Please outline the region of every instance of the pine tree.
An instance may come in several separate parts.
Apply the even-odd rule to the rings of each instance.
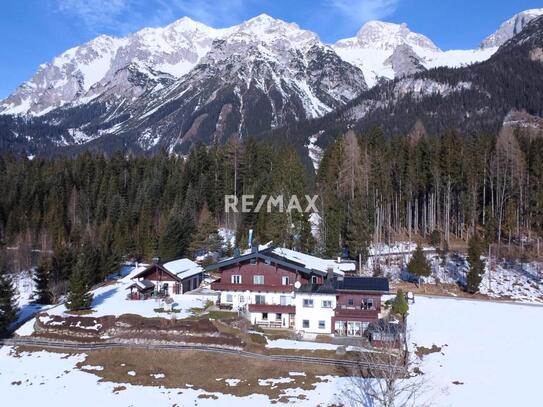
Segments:
[[[467,276],[467,291],[471,293],[477,292],[482,279],[482,275],[484,272],[484,265],[481,259],[481,242],[477,234],[475,234],[469,239],[468,246],[468,255],[467,260],[469,264],[469,270]]]
[[[305,253],[312,253],[315,247],[316,242],[312,232],[312,226],[308,214],[304,212],[302,215],[300,235],[298,245],[299,250]]]
[[[69,310],[74,311],[87,309],[92,305],[93,295],[89,290],[89,284],[86,276],[85,257],[84,253],[79,253],[75,267],[70,278],[70,282],[66,305]]]
[[[359,258],[359,256],[364,263],[367,256],[370,239],[370,235],[368,223],[368,217],[364,208],[362,200],[360,197],[356,196],[354,200],[349,203],[349,210],[347,216],[347,223],[345,231],[345,243],[349,249],[349,252],[352,257]]]
[[[431,275],[431,268],[428,262],[421,246],[418,244],[408,264],[408,268],[409,272],[417,276],[422,276],[426,277]]]
[[[202,222],[196,233],[194,234],[193,239],[189,247],[189,251],[191,255],[198,253],[203,254],[219,252],[223,246],[223,241],[210,217]]]
[[[409,306],[405,298],[405,296],[402,290],[398,290],[397,294],[392,305],[392,311],[396,314],[401,316],[404,323],[407,317],[409,308]]]
[[[15,302],[15,292],[11,280],[7,274],[7,268],[4,260],[4,256],[0,252],[0,337],[5,336],[9,331],[9,327],[17,319],[17,308]]]
[[[52,295],[50,289],[50,284],[49,277],[50,279],[51,261],[42,261],[35,271],[34,275],[33,280],[35,284],[34,297],[34,301],[39,304],[47,305],[52,303]]]

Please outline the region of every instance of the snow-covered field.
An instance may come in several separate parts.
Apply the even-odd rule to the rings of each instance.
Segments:
[[[127,300],[126,297],[128,292],[127,288],[131,282],[128,276],[114,283],[98,288],[93,291],[94,296],[92,306],[93,312],[88,316],[97,317],[108,315],[136,314],[145,317],[156,317],[171,318],[169,314],[155,312],[153,309],[162,308],[164,305],[161,300],[156,299],[133,301]],[[203,301],[194,296],[188,295],[174,295],[174,309],[181,311],[170,315],[181,320],[192,315],[191,308],[198,307],[203,307]],[[33,318],[21,326],[15,333],[22,336],[32,334],[34,323]],[[63,315],[67,310],[64,304],[60,304],[47,310],[48,314],[55,315]]]
[[[336,350],[339,345],[327,343],[305,341],[301,341],[285,339],[278,339],[276,340],[268,340],[266,347],[269,348],[292,349],[309,350]]]
[[[442,347],[441,352],[424,356],[420,369],[427,375],[432,391],[431,398],[436,406],[528,406],[537,405],[540,397],[540,376],[539,369],[543,362],[543,353],[540,348],[543,335],[543,306],[442,298],[428,298],[417,296],[416,305],[412,305],[408,319],[411,329],[411,342],[429,348],[435,345]]]
[[[543,335],[543,306],[418,296],[408,318],[411,329],[410,342],[429,348],[433,345],[441,347],[441,351],[424,356],[420,366],[431,389],[427,395],[435,406],[530,406],[538,404],[540,375],[539,368],[543,362],[543,355],[540,350],[540,342]],[[212,393],[215,398],[197,398],[207,392],[190,388],[168,389],[161,387],[146,387],[120,383],[102,382],[92,373],[100,368],[84,366],[85,372],[74,367],[84,359],[84,355],[68,356],[49,352],[22,353],[20,357],[10,356],[11,348],[5,347],[0,350],[0,389],[5,405],[44,405],[65,406],[126,405],[139,406],[156,405],[239,406],[270,405],[267,396],[254,394],[247,397],[236,397],[228,394]],[[305,395],[306,399],[290,399],[290,403],[305,406],[326,405],[338,403],[337,395],[345,391],[351,383],[347,378],[327,377],[327,382],[317,383],[314,390],[291,389],[286,391],[289,396]],[[262,377],[262,386],[268,386],[280,380],[286,382],[290,378],[274,379]],[[92,389],[93,398],[82,398],[81,393]],[[55,400],[44,398],[43,394],[56,394]],[[116,386],[126,386],[124,391],[113,391]],[[297,374],[304,373],[301,365]]]

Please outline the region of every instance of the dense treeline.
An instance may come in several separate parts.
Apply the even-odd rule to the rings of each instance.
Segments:
[[[201,230],[215,230],[221,225],[238,232],[239,242],[246,242],[248,229],[253,228],[259,241],[269,240],[306,250],[311,250],[311,234],[307,217],[299,214],[272,213],[224,214],[224,195],[254,194],[256,201],[261,194],[306,194],[307,190],[306,176],[297,154],[289,147],[275,147],[250,140],[242,144],[235,140],[223,146],[197,146],[184,158],[161,154],[151,157],[126,157],[120,154],[107,157],[84,154],[72,159],[36,160],[17,159],[7,156],[0,158],[0,237],[6,244],[15,269],[26,268],[37,261],[33,253],[63,254],[51,260],[69,264],[56,264],[52,267],[58,275],[58,280],[66,281],[80,256],[86,256],[86,264],[95,264],[89,272],[99,279],[111,271],[123,257],[148,260],[157,255],[165,260],[184,255],[191,255],[208,244]]]
[[[339,139],[326,150],[317,176],[317,187],[321,200],[321,243],[325,254],[334,255],[345,245],[351,246],[351,254],[364,252],[364,245],[359,245],[361,240],[378,242],[406,238],[412,240],[414,236],[424,236],[447,243],[454,239],[468,240],[474,233],[484,234],[487,242],[528,244],[543,231],[543,137],[526,135],[516,129],[504,128],[497,137],[489,134],[466,136],[450,131],[439,137],[428,137],[422,132],[414,132],[408,137],[385,138],[379,129],[357,137],[351,132]],[[366,222],[359,222],[360,213]]]
[[[239,245],[247,245],[248,230],[253,229],[255,239],[261,243],[270,241],[307,252],[336,256],[348,248],[351,256],[365,255],[369,243],[426,237],[443,246],[460,239],[466,242],[476,231],[488,241],[529,246],[543,230],[543,138],[505,128],[498,136],[486,134],[466,136],[452,131],[435,138],[414,131],[407,137],[386,137],[379,130],[357,135],[352,131],[339,138],[324,152],[316,179],[320,225],[317,240],[312,237],[309,214],[294,212],[225,213],[225,195],[254,195],[254,207],[262,195],[273,196],[284,195],[286,202],[294,193],[302,200],[310,191],[307,173],[294,148],[268,144],[250,139],[242,143],[235,139],[224,145],[196,146],[186,158],[163,153],[150,157],[127,157],[119,154],[108,157],[84,154],[71,158],[25,160],[7,156],[0,158],[0,236],[10,255],[13,269],[27,268],[37,263],[37,257],[50,257],[49,263],[42,266],[51,271],[55,284],[66,284],[76,264],[86,265],[81,273],[94,283],[115,269],[122,258],[149,259],[158,255],[164,260],[198,253],[220,245],[217,229],[221,227],[235,231]]]

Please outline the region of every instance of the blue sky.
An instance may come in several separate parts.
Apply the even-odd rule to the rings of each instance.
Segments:
[[[264,12],[274,17],[296,22],[303,28],[317,32],[324,42],[333,42],[338,39],[353,36],[365,21],[376,19],[398,23],[406,22],[411,30],[425,34],[443,49],[475,47],[486,36],[495,30],[499,24],[519,11],[543,6],[542,1],[521,0],[275,0],[30,0],[8,0],[0,4],[0,98],[7,96],[18,85],[32,76],[39,64],[47,62],[65,50],[89,40],[100,34],[124,35],[147,26],[163,26],[185,15],[215,27],[229,26]]]

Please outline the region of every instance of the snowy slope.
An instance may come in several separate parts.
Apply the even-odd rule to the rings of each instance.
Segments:
[[[516,305],[490,302],[437,298],[428,298],[417,296],[415,304],[410,307],[408,321],[411,327],[411,342],[429,348],[435,345],[442,347],[441,353],[435,353],[424,356],[421,367],[433,390],[429,392],[429,397],[435,406],[532,406],[540,397],[540,377],[538,370],[543,360],[542,353],[538,350],[543,332],[543,326],[535,322],[543,319],[543,306]],[[529,332],[523,332],[523,328],[529,326]]]

